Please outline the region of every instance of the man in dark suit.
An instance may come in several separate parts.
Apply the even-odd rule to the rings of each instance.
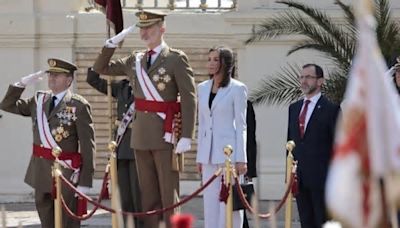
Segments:
[[[305,228],[320,228],[327,219],[327,215],[325,206],[324,193],[325,184],[329,161],[330,161],[333,147],[335,128],[337,118],[340,111],[340,107],[332,103],[321,95],[321,88],[324,81],[324,77],[322,68],[315,64],[307,64],[303,66],[299,79],[301,85],[301,89],[305,96],[305,98],[294,103],[289,106],[288,140],[294,140],[296,146],[293,152],[295,160],[298,161],[297,173],[299,182],[299,191],[296,196],[296,200],[300,217],[301,226]]]
[[[246,146],[247,162],[247,172],[245,176],[246,181],[251,182],[253,178],[257,177],[257,155],[256,132],[256,121],[254,109],[251,101],[247,100],[247,112],[246,116],[247,132],[247,142]],[[243,228],[248,228],[249,226],[247,216],[245,211],[244,213]]]
[[[94,139],[94,128],[89,103],[81,96],[71,92],[69,88],[74,78],[74,73],[77,69],[74,64],[58,59],[48,59],[49,68],[47,71],[49,91],[37,91],[34,96],[28,99],[22,99],[21,96],[26,86],[32,85],[40,79],[43,72],[34,73],[23,78],[18,82],[10,86],[4,98],[0,104],[0,108],[5,111],[26,117],[31,117],[33,134],[32,154],[25,178],[25,182],[35,190],[35,203],[41,223],[41,227],[46,228],[54,227],[54,199],[52,195],[52,167],[55,157],[51,154],[54,147],[60,147],[62,152],[59,158],[62,169],[62,174],[73,182],[82,193],[87,193],[92,184],[94,169],[95,144]],[[62,194],[68,207],[74,212],[76,212],[77,201],[74,193],[66,187],[62,187]],[[63,227],[70,228],[80,227],[80,222],[71,218],[64,211],[63,216]]]
[[[130,212],[137,212],[141,211],[140,195],[140,191],[137,170],[134,152],[130,145],[131,131],[132,131],[131,127],[132,123],[130,121],[125,131],[120,133],[121,137],[117,150],[117,157],[118,181],[121,198],[122,210]],[[127,79],[123,79],[123,80],[111,82],[111,94],[117,101],[117,114],[116,129],[120,126],[122,118],[123,119],[134,99],[132,93],[132,89]],[[100,78],[99,74],[95,72],[92,68],[88,68],[87,79],[88,84],[103,94],[107,94],[107,80]],[[142,227],[137,218],[135,218],[135,227]]]

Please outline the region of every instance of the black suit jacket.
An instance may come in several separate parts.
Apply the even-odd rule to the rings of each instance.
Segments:
[[[309,121],[303,138],[300,137],[299,120],[299,115],[303,104],[303,100],[298,101],[290,105],[289,109],[288,140],[294,140],[296,146],[293,152],[295,158],[298,162],[297,174],[298,176],[300,185],[312,189],[324,189],[327,173],[329,163],[331,158],[333,147],[335,128],[338,115],[340,111],[340,107],[327,100],[324,96],[321,96],[314,109]]]
[[[247,127],[247,151],[246,149],[247,155],[247,165],[248,169],[246,175],[247,177],[252,178],[257,177],[257,154],[256,133],[256,122],[254,109],[252,103],[253,102],[247,101],[247,115],[246,119]]]
[[[112,96],[117,99],[117,119],[121,120],[124,114],[128,109],[130,105],[133,101],[132,89],[130,85],[128,80],[125,79],[120,81],[112,81],[111,86]],[[131,132],[131,128],[127,128],[125,133],[117,150],[117,159],[135,159],[134,155],[133,150],[130,145]],[[107,80],[100,78],[99,74],[98,74],[89,67],[87,77],[87,82],[94,88],[103,94],[107,94]]]

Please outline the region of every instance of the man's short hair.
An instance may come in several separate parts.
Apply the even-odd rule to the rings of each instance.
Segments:
[[[304,69],[310,67],[314,67],[316,76],[319,78],[323,78],[324,76],[323,70],[322,69],[319,65],[311,63],[310,64],[306,64],[301,68]]]

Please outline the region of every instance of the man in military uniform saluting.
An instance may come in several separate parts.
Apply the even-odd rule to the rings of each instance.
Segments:
[[[132,116],[131,109],[131,105],[134,100],[132,93],[132,89],[127,79],[123,79],[123,80],[111,82],[111,94],[117,101],[117,120],[115,124],[116,129],[115,136],[116,142],[118,143],[117,152],[117,167],[118,181],[121,198],[121,203],[123,211],[133,212],[137,212],[141,211],[140,192],[135,157],[134,152],[130,145],[131,133],[131,122]],[[103,94],[107,94],[107,80],[100,78],[100,75],[91,69],[89,67],[86,81],[94,88]],[[136,217],[135,220],[135,227],[137,228],[141,227],[141,225]]]
[[[147,50],[137,51],[127,57],[114,61],[110,60],[119,42],[123,40],[126,35],[133,30],[134,26],[129,27],[114,37],[108,40],[97,59],[93,67],[96,72],[107,75],[126,75],[130,77],[135,98],[135,112],[133,120],[132,145],[135,150],[138,169],[139,180],[142,196],[142,209],[146,211],[162,208],[174,204],[175,195],[179,192],[179,172],[172,170],[172,153],[179,153],[190,150],[194,130],[196,106],[195,86],[192,69],[189,65],[187,57],[182,51],[170,48],[163,40],[165,29],[164,14],[152,11],[141,11],[136,14],[139,20],[136,26],[140,28],[140,37],[147,46]],[[174,152],[173,151],[175,139],[172,131],[174,115],[180,111],[182,115],[182,137],[178,141]],[[170,228],[169,217],[173,212],[169,211],[160,216],[144,217],[145,226],[150,228],[157,227],[162,218]],[[178,104],[178,92],[180,96],[180,101]]]
[[[63,150],[59,158],[63,175],[77,185],[80,192],[87,193],[92,184],[92,180],[94,169],[93,157],[95,153],[94,131],[90,107],[87,101],[79,95],[72,93],[69,88],[73,81],[76,68],[73,64],[59,59],[49,59],[48,63],[50,67],[46,72],[48,76],[48,86],[51,91],[37,91],[34,97],[27,99],[20,99],[25,87],[39,81],[45,72],[40,71],[24,77],[20,81],[10,86],[0,106],[4,111],[32,118],[33,142],[33,151],[25,178],[25,182],[35,189],[35,203],[40,219],[43,228],[54,227],[54,206],[52,192],[52,182],[51,169],[54,159],[51,153],[53,148],[59,147]],[[67,205],[76,212],[77,201],[74,193],[65,187],[61,190]],[[69,218],[64,212],[63,217],[63,227],[80,227],[80,222]]]

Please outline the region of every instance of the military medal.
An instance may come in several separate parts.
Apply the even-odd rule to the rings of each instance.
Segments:
[[[157,89],[161,91],[165,90],[166,86],[165,83],[161,82],[157,84]]]
[[[163,81],[166,83],[168,83],[171,79],[172,78],[168,75],[166,75],[163,77]]]
[[[162,67],[158,69],[158,73],[162,75],[165,74],[166,71],[165,68]]]
[[[72,126],[72,121],[76,121],[77,118],[75,113],[76,111],[76,107],[67,106],[66,108],[61,111],[57,113],[56,114],[59,120],[60,125],[56,128],[51,130],[52,135],[53,135],[56,142],[60,142],[64,139],[69,137],[70,135],[69,131],[64,128],[64,125]]]
[[[57,142],[61,142],[63,138],[61,134],[57,134],[56,136],[55,134],[55,139]]]
[[[152,81],[158,82],[160,80],[160,76],[158,74],[154,74],[156,75],[153,75],[152,79],[154,80]]]
[[[64,130],[63,126],[58,126],[60,127],[57,127],[56,131],[58,134],[62,134],[64,131]]]
[[[63,137],[64,138],[70,137],[69,136],[69,132],[68,131],[64,131],[62,135]]]
[[[171,81],[171,77],[167,74],[166,73],[166,69],[162,67],[158,69],[158,74],[153,75],[153,77],[152,78],[154,82],[160,82],[157,85],[157,89],[161,91],[165,90],[166,86],[166,82],[167,83]]]

